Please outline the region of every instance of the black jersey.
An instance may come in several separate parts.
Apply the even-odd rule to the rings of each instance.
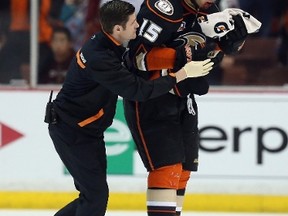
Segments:
[[[207,39],[201,31],[199,24],[197,22],[197,17],[204,14],[215,12],[218,10],[214,6],[205,11],[200,11],[191,7],[184,2],[184,0],[146,0],[143,3],[137,16],[137,20],[140,26],[138,30],[138,37],[134,40],[130,41],[129,46],[130,49],[129,54],[131,59],[133,59],[134,66],[136,69],[134,72],[147,79],[153,79],[167,74],[167,70],[177,70],[184,66],[187,60],[183,53],[178,52],[178,47],[187,44],[194,46],[198,44],[205,44]],[[202,77],[186,80],[174,86],[174,93],[180,96],[185,96],[190,93],[201,94],[207,93],[209,87],[207,81]],[[188,89],[183,87],[187,85]]]

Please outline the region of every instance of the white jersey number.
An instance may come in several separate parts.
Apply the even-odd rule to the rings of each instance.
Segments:
[[[145,38],[152,43],[156,41],[160,34],[162,30],[162,28],[150,20],[144,19],[139,32],[139,36],[141,36]],[[145,30],[147,31],[143,32],[145,28],[147,29]],[[147,26],[148,24],[148,28]]]

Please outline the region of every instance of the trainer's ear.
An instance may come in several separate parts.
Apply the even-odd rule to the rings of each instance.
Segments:
[[[116,32],[120,32],[121,30],[121,26],[119,25],[115,25],[113,30]]]

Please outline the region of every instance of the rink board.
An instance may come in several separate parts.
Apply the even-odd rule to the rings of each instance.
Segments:
[[[199,123],[201,142],[199,171],[192,176],[187,189],[187,196],[185,202],[185,209],[189,210],[218,211],[229,211],[288,212],[288,170],[286,164],[288,164],[288,146],[287,142],[288,132],[288,91],[254,91],[246,92],[212,91],[207,95],[197,98],[199,109]],[[44,108],[49,96],[49,91],[43,90],[0,90],[0,99],[1,103],[0,118],[0,208],[58,208],[76,196],[71,177],[59,159],[48,135],[47,125],[43,123],[44,113]],[[145,209],[146,172],[138,155],[134,148],[134,144],[123,116],[122,99],[118,100],[117,111],[113,124],[105,135],[108,158],[108,177],[111,193],[109,208],[114,209]]]

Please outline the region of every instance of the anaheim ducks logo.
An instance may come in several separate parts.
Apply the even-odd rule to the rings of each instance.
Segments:
[[[206,43],[206,37],[203,35],[199,33],[195,32],[189,32],[180,36],[174,40],[173,45],[175,47],[177,47],[183,45],[197,46],[199,45],[202,46]]]
[[[167,0],[158,0],[155,4],[155,8],[156,8],[161,12],[169,16],[173,15],[174,11],[173,5]]]
[[[220,33],[226,32],[229,31],[229,27],[228,27],[227,23],[223,22],[218,22],[214,27],[214,31],[219,34]]]

